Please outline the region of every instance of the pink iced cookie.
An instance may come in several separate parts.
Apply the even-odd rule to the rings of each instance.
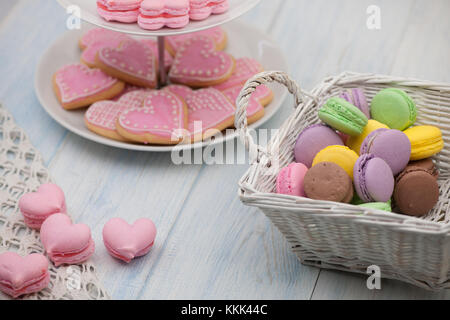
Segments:
[[[138,91],[145,91],[150,90],[145,88],[127,84],[125,87],[125,89],[117,96],[112,99],[112,101],[119,101],[121,97],[131,92]]]
[[[235,68],[235,61],[232,56],[224,52],[216,50],[214,39],[206,36],[198,35],[182,43],[177,52],[169,76],[173,83],[183,84],[193,87],[203,87],[215,85],[225,82],[232,74]]]
[[[228,0],[190,0],[190,19],[195,20],[203,20],[207,18],[212,14],[221,14],[225,12],[229,9],[229,5]]]
[[[138,24],[141,28],[149,30],[158,30],[165,26],[172,28],[181,28],[185,26],[189,23],[189,0],[144,0],[141,5],[140,14],[138,18]]]
[[[166,38],[166,46],[171,55],[174,57],[178,49],[184,42],[198,35],[201,35],[213,38],[216,45],[216,50],[221,51],[225,49],[227,42],[227,35],[225,31],[220,27],[216,27],[209,29],[192,33],[185,34],[172,36]]]
[[[127,83],[142,87],[155,88],[157,84],[157,63],[155,55],[149,46],[139,41],[133,40],[122,42],[118,48],[104,48],[99,51],[96,58],[96,66],[103,70],[105,73],[122,80]]]
[[[146,97],[143,108],[131,108],[121,113],[116,124],[116,129],[119,134],[126,139],[132,141],[147,144],[155,144],[172,145],[177,144],[182,140],[184,131],[187,127],[187,109],[185,103],[176,95],[165,90],[153,91]]]
[[[152,39],[145,39],[141,40],[141,42],[148,46],[152,51],[159,64],[158,57],[159,53],[158,52],[158,46],[156,41]],[[172,66],[173,60],[173,58],[169,52],[170,51],[165,50],[164,55],[164,59],[165,67],[167,72],[169,71],[171,66]]]
[[[131,225],[122,219],[118,218],[114,218],[107,222],[103,229],[103,239],[105,246],[110,254],[114,257],[128,263],[133,259],[147,254],[153,246],[157,231],[153,222],[149,219],[142,218],[138,220]]]
[[[99,15],[103,18],[108,21],[116,21],[126,23],[136,23],[139,15],[139,11],[140,5],[142,0],[97,0],[97,11]]]
[[[74,109],[88,106],[93,103],[98,101],[112,98],[118,95],[124,88],[125,84],[118,80],[109,76],[99,69],[91,69],[82,64],[72,64],[63,67],[56,72],[53,77],[53,85],[55,93],[63,108],[68,109]]]
[[[188,108],[188,129],[190,133],[190,141],[195,142],[204,140],[225,129],[232,126],[234,122],[235,108],[231,102],[219,91],[212,88],[201,89],[196,91],[194,91],[185,86],[177,85],[172,85],[165,88],[165,90],[168,90],[176,94],[184,99]]]
[[[250,58],[240,58],[236,60],[236,67],[233,73],[230,78],[226,81],[218,85],[216,85],[213,87],[221,91],[237,86],[243,86],[247,80],[264,70],[260,63],[254,59]]]
[[[55,214],[46,219],[41,228],[40,233],[41,241],[49,257],[55,264],[57,266],[64,264],[79,264],[89,259],[93,254],[95,250],[95,245],[91,235],[90,229],[87,225],[81,224],[72,224],[70,217],[64,214]]]
[[[282,169],[278,175],[277,180],[277,193],[282,194],[294,196],[305,197],[306,195],[304,189],[304,178],[308,170],[306,166],[300,163],[293,163],[288,166]]]
[[[50,276],[48,270],[48,259],[44,256],[36,253],[23,257],[14,252],[6,252],[1,254],[0,255],[0,291],[5,293],[14,298],[16,298],[22,295],[38,292],[47,287],[50,281]]]
[[[247,110],[247,121],[249,125],[257,121],[263,117],[265,113],[264,107],[271,102],[273,98],[273,94],[271,90],[266,86],[260,85],[251,96]],[[236,104],[236,100],[238,97],[243,87],[241,86],[236,86],[225,90],[221,92],[230,99],[230,101]]]
[[[66,213],[66,203],[64,194],[60,187],[55,184],[48,183],[40,186],[37,191],[25,194],[19,199],[19,208],[24,217],[25,224],[31,228],[39,230],[43,222],[50,216],[57,213]]]
[[[116,102],[107,100],[98,102],[90,106],[85,114],[85,123],[88,129],[102,136],[115,140],[122,141],[126,141],[123,137],[118,134],[116,130],[116,124],[118,116],[124,111],[133,108],[139,108],[143,106],[145,98],[152,91],[148,90],[136,90],[124,95]]]
[[[98,51],[106,47],[110,47],[114,48],[118,46],[121,42],[132,39],[130,37],[122,33],[116,32],[109,30],[101,28],[95,28],[86,32],[80,40],[80,46],[84,51],[82,52],[81,61],[82,62],[90,67],[95,67],[95,59]]]

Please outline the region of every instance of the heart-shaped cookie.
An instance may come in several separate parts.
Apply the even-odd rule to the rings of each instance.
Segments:
[[[87,225],[81,224],[72,224],[70,217],[63,214],[54,214],[45,220],[45,221],[42,225],[40,233],[41,241],[49,257],[55,264],[57,266],[64,264],[78,264],[87,260],[95,251],[95,245],[92,238],[90,229]]]
[[[51,183],[47,183],[40,186],[37,191],[25,194],[19,199],[19,208],[24,217],[25,224],[31,228],[39,230],[42,224],[50,215],[58,213],[66,213],[66,205],[64,193],[59,186]]]
[[[5,293],[15,298],[25,294],[28,294],[40,291],[48,286],[50,279],[48,268],[48,259],[44,256],[36,253],[23,257],[14,252],[7,252],[0,254],[0,290]]]
[[[181,45],[176,54],[169,76],[173,83],[183,84],[192,87],[203,87],[215,85],[226,81],[231,75],[235,67],[235,59],[230,55],[221,51],[217,51],[214,40],[207,36],[198,35],[186,41]]]
[[[99,101],[112,98],[121,93],[125,85],[124,83],[106,74],[101,69],[91,69],[82,64],[73,64],[62,67],[54,75],[53,80],[53,84],[56,95],[64,109],[74,109],[88,106],[93,103]]]
[[[260,63],[254,59],[250,58],[240,58],[236,60],[236,67],[233,73],[230,78],[226,81],[213,87],[221,91],[237,86],[243,86],[247,80],[264,70]]]
[[[133,259],[147,254],[153,246],[157,231],[153,222],[149,219],[142,218],[136,221],[131,225],[122,219],[118,218],[113,218],[104,226],[103,233],[103,240],[106,248],[111,255],[128,263]]]
[[[171,91],[184,99],[188,108],[188,128],[192,142],[204,140],[225,129],[232,126],[234,122],[235,108],[233,104],[228,100],[226,96],[216,89],[210,88],[202,89],[194,91],[186,86],[176,85],[172,85],[165,88],[165,90]]]
[[[143,108],[132,108],[122,112],[118,119],[116,127],[117,132],[126,139],[136,142],[147,144],[161,144],[172,145],[177,144],[182,140],[184,131],[187,127],[187,108],[184,102],[177,95],[164,90],[152,91],[145,99]]]
[[[158,64],[159,64],[159,60],[158,55],[159,55],[158,50],[158,45],[156,41],[152,39],[142,39],[141,42],[148,46],[152,51],[156,59]],[[165,49],[164,54],[164,62],[165,68],[167,72],[169,71],[171,67],[173,62],[173,58],[169,51]]]
[[[138,108],[143,107],[145,98],[152,90],[136,90],[123,95],[117,102],[106,100],[95,103],[89,107],[85,114],[85,124],[90,130],[102,136],[119,141],[127,141],[116,132],[116,124],[118,116],[124,111],[133,108]]]
[[[154,88],[157,86],[157,60],[151,48],[142,42],[135,40],[129,40],[121,43],[118,48],[104,48],[99,51],[96,58],[96,66],[101,69],[106,73],[112,76],[134,85],[143,87]]]
[[[225,49],[227,42],[227,35],[225,31],[220,27],[216,27],[208,29],[192,33],[184,34],[180,35],[170,36],[166,38],[166,47],[172,56],[176,56],[175,55],[181,45],[186,41],[198,35],[201,35],[209,37],[213,39],[215,43],[217,51],[221,51]]]
[[[79,44],[83,51],[81,57],[81,62],[82,62],[92,68],[95,66],[95,59],[98,51],[106,47],[116,48],[121,42],[132,39],[128,35],[106,29],[100,28],[95,28],[86,32],[82,37]]]
[[[250,98],[249,103],[247,109],[247,121],[249,125],[257,121],[263,117],[265,113],[264,107],[271,102],[273,98],[273,94],[271,90],[266,86],[260,84],[253,93]],[[238,97],[243,87],[241,86],[237,86],[224,90],[223,93],[229,100],[235,104]]]

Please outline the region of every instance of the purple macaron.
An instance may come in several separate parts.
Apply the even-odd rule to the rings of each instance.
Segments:
[[[386,202],[391,199],[394,189],[395,180],[389,165],[382,159],[376,157],[372,154],[366,154],[359,157],[354,167],[354,181],[355,189],[359,197],[365,202]]]
[[[298,137],[294,150],[295,159],[297,163],[301,163],[310,168],[311,168],[314,158],[320,151],[329,146],[336,145],[343,145],[343,141],[335,131],[329,127],[325,125],[321,124],[316,124],[306,128],[302,131]]]
[[[368,135],[361,146],[360,154],[371,154],[384,160],[391,168],[394,175],[396,175],[403,171],[409,162],[411,154],[411,143],[408,137],[401,131],[393,129],[378,129]]]
[[[340,94],[340,98],[344,99],[355,106],[359,109],[366,115],[368,119],[371,119],[370,108],[363,90],[360,88],[352,88],[354,89],[350,89],[346,90]]]

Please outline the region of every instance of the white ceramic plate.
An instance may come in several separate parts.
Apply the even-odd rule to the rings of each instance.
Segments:
[[[80,10],[80,19],[101,27],[117,31],[136,35],[157,36],[165,36],[178,34],[189,33],[206,29],[228,22],[242,15],[257,5],[261,0],[229,0],[230,8],[227,12],[219,15],[212,15],[208,18],[202,21],[191,21],[186,27],[179,29],[162,28],[162,29],[155,31],[150,31],[142,29],[135,23],[133,24],[127,24],[115,22],[108,22],[98,15],[96,1],[94,0],[56,0],[66,9],[72,6],[77,6]]]
[[[80,30],[69,31],[51,45],[40,59],[35,76],[35,90],[40,103],[50,116],[60,124],[72,132],[85,138],[108,146],[132,150],[160,152],[169,152],[174,150],[199,148],[207,145],[201,142],[193,144],[170,146],[140,145],[120,142],[105,138],[88,130],[84,123],[84,117],[85,109],[69,111],[62,108],[53,91],[52,84],[52,76],[59,68],[67,64],[80,61],[80,50],[78,46],[78,41],[81,36],[90,27],[85,27]],[[258,30],[238,22],[233,22],[223,26],[228,34],[229,43],[226,50],[237,58],[242,57],[252,57],[258,60],[263,66],[265,70],[276,70],[288,72],[287,65],[282,52],[272,40]],[[263,118],[249,126],[254,129],[260,126],[272,117],[281,106],[288,92],[280,86],[268,86],[274,91],[274,99],[265,109],[266,113]],[[214,144],[221,143],[235,138],[239,135],[235,132],[214,140]]]

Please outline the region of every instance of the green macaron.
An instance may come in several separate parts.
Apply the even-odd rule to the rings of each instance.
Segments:
[[[379,202],[368,203],[360,204],[359,206],[363,207],[368,208],[385,211],[390,212],[392,212],[391,201],[389,201],[385,203]]]
[[[417,113],[417,109],[415,104],[411,97],[404,91],[396,88],[389,88],[381,91],[374,97],[371,103],[371,115],[373,119],[386,125],[390,128],[402,131],[412,126],[416,121]]]
[[[353,136],[357,136],[362,133],[368,122],[368,118],[355,106],[341,98],[333,97],[326,102],[319,111],[319,118],[328,125],[341,132]]]

